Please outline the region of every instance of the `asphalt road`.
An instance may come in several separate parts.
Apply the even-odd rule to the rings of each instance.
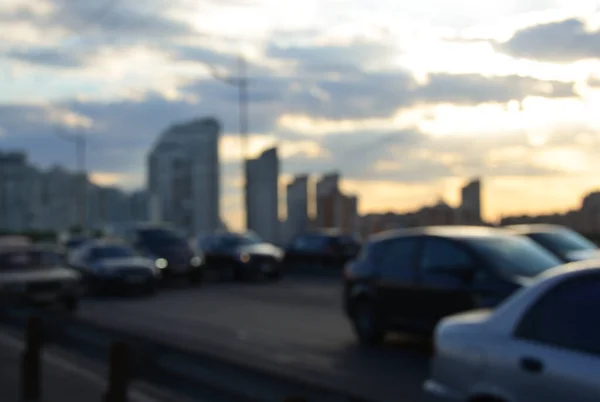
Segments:
[[[357,346],[351,328],[342,312],[339,281],[334,279],[288,277],[277,283],[246,284],[228,283],[207,283],[197,289],[181,286],[166,289],[154,297],[95,299],[82,304],[81,316],[105,325],[138,333],[192,349],[209,350],[293,374],[352,391],[376,401],[425,401],[420,387],[428,372],[427,344],[418,340],[390,339],[383,347],[370,348]]]

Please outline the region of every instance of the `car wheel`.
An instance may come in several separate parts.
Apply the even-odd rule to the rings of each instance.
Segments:
[[[274,271],[267,274],[266,273],[266,278],[270,281],[278,281],[281,279],[282,275],[280,270],[278,269]]]
[[[156,293],[157,289],[157,285],[156,280],[151,280],[144,286],[144,290],[147,295],[153,295]]]
[[[189,275],[189,280],[192,284],[197,285],[201,284],[203,281],[204,277],[204,273],[202,269],[194,269]]]
[[[369,300],[359,300],[354,310],[353,319],[354,328],[360,343],[366,345],[374,345],[381,344],[385,337],[385,332],[378,313],[373,302]]]
[[[79,304],[79,303],[78,299],[74,296],[65,296],[63,300],[63,305],[66,311],[71,314],[76,312],[78,308]]]
[[[236,282],[242,282],[247,280],[247,275],[243,268],[239,266],[235,265],[234,265],[232,269],[233,271],[233,280]]]

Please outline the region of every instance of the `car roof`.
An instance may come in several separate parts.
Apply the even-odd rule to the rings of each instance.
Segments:
[[[25,236],[15,235],[6,235],[4,236],[0,236],[0,247],[21,246],[25,246],[30,245],[33,243],[32,242],[29,238]]]
[[[120,239],[116,238],[102,238],[100,239],[95,239],[90,241],[85,244],[85,246],[94,247],[106,247],[117,246],[128,247],[128,244],[124,241]]]
[[[502,228],[481,226],[426,226],[422,227],[418,227],[386,231],[372,236],[370,240],[372,242],[384,241],[390,239],[412,236],[429,236],[453,238],[485,238],[510,235],[513,233]]]
[[[4,245],[0,245],[0,253],[20,252],[29,251],[50,251],[57,252],[60,250],[57,246],[46,244],[36,244],[30,243],[32,244],[24,244]]]
[[[571,263],[563,264],[545,271],[535,278],[541,281],[559,277],[561,279],[572,276],[584,275],[591,271],[600,271],[600,258],[596,258],[592,259],[586,260]]]
[[[600,273],[600,259],[565,264],[552,268],[535,277],[522,289],[497,307],[494,312],[489,323],[493,327],[507,334],[512,333],[514,327],[521,318],[523,312],[523,308],[527,309],[543,294],[556,285],[572,278],[583,277],[591,273]]]
[[[512,225],[504,227],[505,229],[510,230],[519,234],[536,233],[549,233],[556,232],[568,229],[567,227],[561,225],[545,224],[521,224],[519,225]]]

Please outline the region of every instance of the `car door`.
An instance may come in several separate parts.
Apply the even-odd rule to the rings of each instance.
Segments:
[[[475,273],[476,259],[469,249],[456,240],[434,237],[428,237],[423,240],[423,245],[418,272],[419,299],[414,302],[420,304],[423,318],[431,328],[441,319],[449,315],[465,311],[474,308],[472,292],[472,281]]]
[[[418,317],[418,306],[414,302],[419,298],[415,286],[417,265],[420,242],[420,237],[401,237],[385,241],[377,247],[377,252],[374,256],[375,274],[374,278],[379,309],[390,327],[400,329],[414,326],[413,318]]]
[[[506,387],[513,387],[512,393],[517,401],[561,401],[596,402],[600,400],[600,313],[600,275],[594,274],[572,279],[562,283],[549,291],[525,315],[515,331],[512,346],[505,350],[510,359],[510,370],[506,374],[507,383]]]

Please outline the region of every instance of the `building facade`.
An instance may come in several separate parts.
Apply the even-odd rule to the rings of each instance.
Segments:
[[[266,241],[274,243],[281,243],[280,225],[278,213],[279,201],[278,178],[279,180],[279,160],[277,152],[277,148],[272,148],[263,152],[258,158],[246,160],[246,218],[247,220],[246,225],[247,229],[253,231]]]
[[[310,222],[308,209],[309,201],[309,185],[310,179],[308,175],[298,175],[286,186],[286,201],[287,215],[285,235],[286,241],[290,240],[294,237],[308,230]]]
[[[358,205],[358,197],[344,194],[340,189],[339,184],[340,176],[337,172],[324,175],[316,184],[316,227],[322,229],[336,229],[341,231],[342,233],[351,234],[358,232],[359,228]]]
[[[457,217],[458,223],[463,224],[478,225],[483,222],[482,214],[481,195],[482,192],[480,179],[476,179],[471,181],[461,189],[461,203],[456,212],[458,216]]]
[[[183,229],[189,234],[212,233],[220,227],[220,182],[219,147],[220,125],[214,118],[205,118],[173,126],[162,134],[148,156],[148,187],[153,219],[171,223]]]

